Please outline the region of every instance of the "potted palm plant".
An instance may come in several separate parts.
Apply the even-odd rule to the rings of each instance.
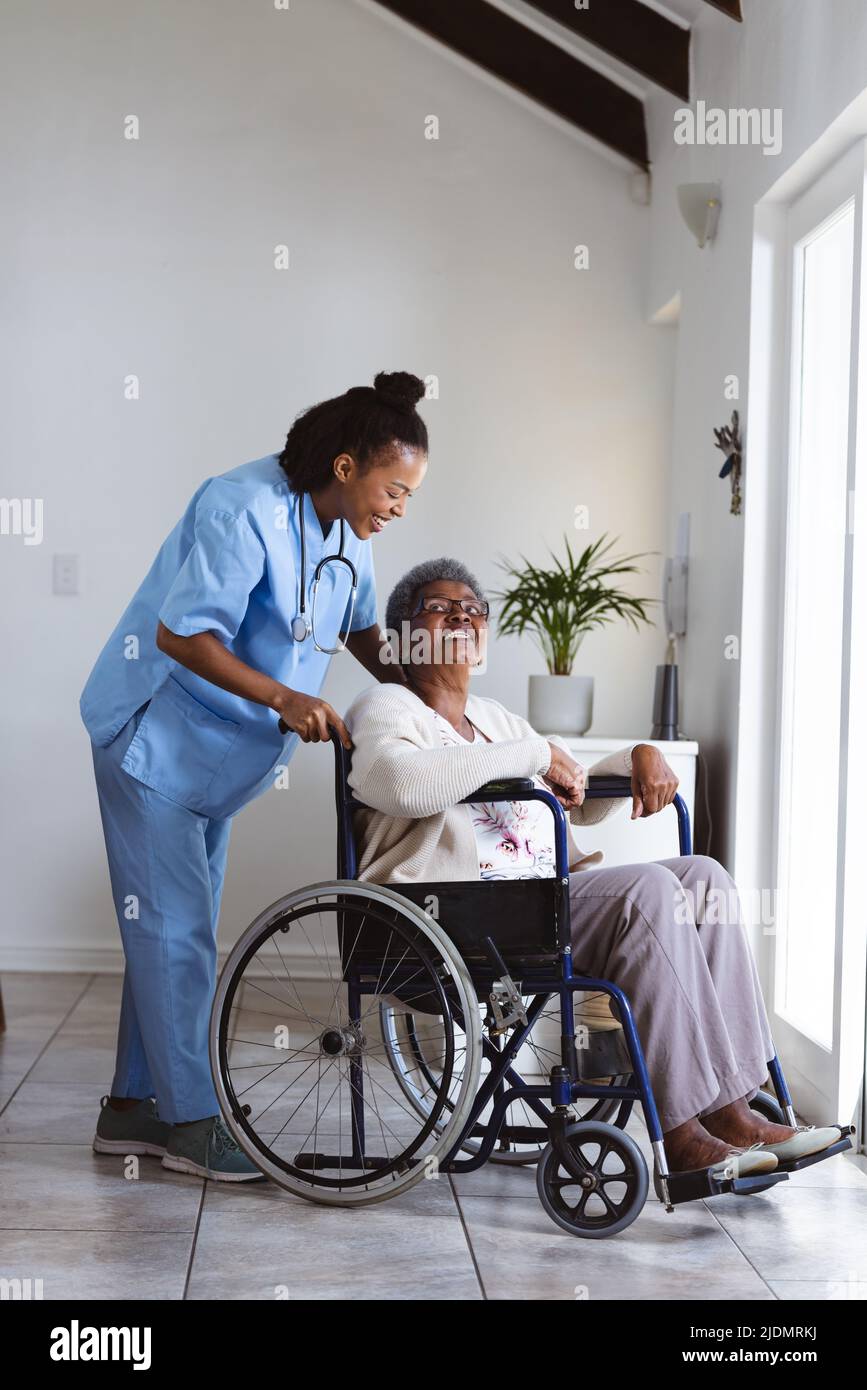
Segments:
[[[564,535],[567,558],[564,564],[551,552],[553,568],[532,566],[522,555],[520,568],[504,558],[498,564],[512,580],[510,587],[491,595],[502,602],[497,629],[502,635],[530,633],[542,651],[549,674],[529,677],[529,721],[541,733],[584,735],[592,723],[593,677],[571,674],[579,647],[586,632],[622,618],[638,630],[639,622],[652,622],[645,610],[654,600],[634,597],[612,582],[618,576],[641,572],[634,562],[643,555],[607,556],[615,542],[603,536],[575,557]]]

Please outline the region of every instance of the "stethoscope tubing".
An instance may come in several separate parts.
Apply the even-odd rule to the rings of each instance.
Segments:
[[[311,613],[308,621],[306,610],[306,542],[303,503],[303,493],[298,493],[298,509],[300,544],[300,600],[299,611],[292,624],[292,633],[296,641],[303,641],[312,636],[315,649],[329,655],[345,651],[345,637],[350,632],[356,599],[358,580],[356,568],[344,553],[345,541],[345,524],[342,516],[339,521],[340,541],[338,554],[325,556],[318,562],[314,571],[311,595]],[[351,582],[350,611],[346,632],[342,638],[338,633],[338,644],[334,647],[323,647],[318,642],[315,632],[316,597],[321,576],[328,564],[343,564],[349,570]]]

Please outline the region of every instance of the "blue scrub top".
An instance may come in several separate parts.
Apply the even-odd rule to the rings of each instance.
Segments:
[[[300,608],[300,539],[297,495],[293,493],[274,453],[205,481],[166,540],[98,658],[80,697],[81,716],[94,744],[105,748],[139,707],[150,702],[121,765],[133,777],[192,810],[217,819],[231,815],[272,784],[275,768],[287,763],[299,741],[297,733],[280,734],[275,711],[227,692],[171,659],[156,647],[157,622],[183,637],[210,630],[241,660],[300,693],[319,694],[331,657],[316,650],[312,638],[297,642],[290,627]],[[322,646],[334,646],[347,621],[351,581],[346,565],[328,564],[321,577],[316,604],[316,638]],[[344,553],[358,570],[358,590],[351,630],[367,629],[377,621],[375,582],[370,540],[360,540],[346,524]],[[336,520],[324,537],[309,493],[302,497],[305,518],[307,614],[311,615],[313,572],[321,557],[339,552],[340,527]]]

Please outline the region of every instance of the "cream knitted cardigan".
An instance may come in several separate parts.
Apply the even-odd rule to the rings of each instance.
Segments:
[[[493,699],[469,694],[465,714],[492,742],[445,746],[429,707],[408,688],[392,683],[374,685],[355,699],[344,717],[354,743],[349,783],[359,801],[371,809],[356,813],[356,833],[360,849],[358,879],[376,882],[463,881],[480,879],[479,862],[469,804],[457,804],[489,780],[545,774],[552,760],[548,739],[539,735],[521,718]],[[587,800],[568,814],[572,824],[594,824],[630,804],[627,798]],[[591,773],[631,775],[631,748],[623,748],[592,765]],[[586,856],[572,840],[571,870],[587,868],[603,859],[601,850]],[[559,738],[549,740],[569,751]]]

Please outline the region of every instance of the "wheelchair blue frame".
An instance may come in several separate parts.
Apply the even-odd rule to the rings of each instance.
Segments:
[[[635,1100],[641,1103],[661,1185],[662,1199],[670,1212],[680,1202],[731,1192],[745,1193],[763,1190],[788,1177],[788,1173],[822,1160],[851,1147],[852,1126],[840,1126],[841,1140],[820,1153],[780,1166],[775,1172],[761,1176],[714,1180],[707,1170],[669,1174],[665,1155],[663,1135],[643,1051],[627,996],[611,981],[575,973],[571,952],[568,833],[566,814],[554,795],[527,778],[488,783],[463,799],[463,803],[532,800],[544,802],[553,813],[555,828],[555,875],[558,882],[558,972],[548,967],[521,972],[521,995],[533,995],[525,1023],[515,1027],[501,1051],[486,1035],[482,1043],[491,1070],[480,1088],[468,1122],[440,1166],[441,1172],[475,1171],[487,1161],[501,1133],[510,1106],[518,1100],[541,1119],[545,1135],[569,1169],[566,1130],[572,1118],[565,1108],[578,1100],[621,1101],[614,1124],[624,1130]],[[573,994],[578,990],[605,993],[615,1001],[632,1067],[632,1084],[596,1086],[577,1078]],[[561,1066],[552,1068],[549,1084],[528,1085],[511,1065],[551,995],[559,995],[562,1041]],[[348,782],[349,758],[338,737],[334,734],[338,877],[357,879],[357,856],[353,826],[354,812],[367,808],[354,797]],[[628,797],[632,792],[628,777],[602,776],[588,778],[586,798]],[[767,1064],[785,1123],[796,1124],[792,1100],[777,1056]],[[689,812],[682,798],[676,794],[673,804],[676,812],[680,855],[692,854]],[[487,990],[503,971],[494,943],[491,965],[471,970],[474,985]],[[359,1098],[355,1104],[354,1157],[360,1161],[364,1152],[363,1106]],[[530,1126],[510,1126],[506,1131],[515,1142],[541,1142],[544,1133]],[[347,978],[349,1010],[356,1008],[365,989],[361,980]],[[456,1157],[469,1134],[480,1135],[479,1149],[469,1158]],[[480,1131],[478,1120],[488,1103],[493,1102],[490,1116]],[[352,1082],[361,1098],[363,1079],[360,1068]],[[396,893],[408,885],[389,884]],[[544,1100],[557,1109],[545,1109]]]

